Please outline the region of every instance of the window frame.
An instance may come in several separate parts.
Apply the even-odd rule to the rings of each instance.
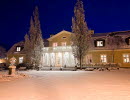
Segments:
[[[107,63],[107,54],[101,54],[100,57],[100,62],[103,63]]]
[[[58,43],[57,42],[53,42],[52,46],[55,47],[59,46],[58,45]],[[55,44],[57,45],[54,45]]]
[[[23,63],[24,59],[24,57],[19,57],[19,64]],[[21,62],[21,60],[22,60],[22,61]]]
[[[20,52],[22,48],[19,46],[17,46],[16,49],[17,52]]]
[[[123,55],[123,63],[130,63],[130,53],[126,53],[124,54]]]
[[[102,40],[97,40],[96,42],[96,46],[99,47],[103,47],[105,45],[103,43],[105,42]]]

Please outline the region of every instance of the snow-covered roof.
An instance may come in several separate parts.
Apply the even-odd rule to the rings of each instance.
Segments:
[[[103,37],[108,35],[110,33],[95,33],[91,36],[94,37]]]
[[[130,31],[129,30],[127,31],[123,31],[115,32],[111,32],[111,34],[116,35],[128,35],[126,36],[130,35]]]
[[[10,48],[12,49],[8,49],[10,50],[6,53],[9,54],[13,54],[16,50],[16,48],[17,46],[24,47],[24,41],[20,41],[22,42],[19,42],[15,44]]]
[[[127,31],[119,31],[106,33],[96,33],[91,36],[94,37],[105,37],[109,35],[125,35],[123,36],[128,35],[126,36],[130,35],[130,31],[129,30]]]

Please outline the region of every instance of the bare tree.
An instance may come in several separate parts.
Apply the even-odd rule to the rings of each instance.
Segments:
[[[114,63],[115,50],[119,48],[121,47],[119,46],[122,46],[124,41],[123,40],[121,36],[118,36],[114,34],[109,34],[107,37],[107,42],[108,46],[112,51],[112,63]]]
[[[26,55],[26,58],[29,64],[33,66],[33,68],[38,68],[36,67],[40,66],[41,61],[42,57],[42,49],[44,46],[43,42],[41,29],[40,24],[39,18],[38,7],[36,7],[33,13],[33,17],[31,17],[30,25],[30,29],[28,34],[25,35],[25,42],[24,49],[26,53],[27,57]]]
[[[80,65],[81,70],[82,68],[82,64],[83,60],[86,55],[88,51],[89,46],[89,42],[91,35],[89,33],[88,26],[87,28],[87,23],[85,21],[85,16],[84,12],[83,3],[81,0],[78,0],[75,6],[74,11],[74,17],[72,19],[72,32],[75,34],[72,34],[71,38],[73,45],[72,43],[72,48],[75,59],[76,57]]]

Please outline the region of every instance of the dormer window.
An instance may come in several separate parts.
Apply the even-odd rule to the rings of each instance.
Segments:
[[[97,41],[97,47],[103,47],[103,41]]]
[[[129,45],[130,45],[130,37],[129,37],[125,39],[126,44]]]
[[[17,47],[16,50],[18,52],[22,51],[21,50],[21,47]]]
[[[129,46],[130,44],[130,38],[129,40]]]

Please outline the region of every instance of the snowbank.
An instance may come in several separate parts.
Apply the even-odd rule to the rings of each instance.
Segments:
[[[6,72],[0,72],[0,82],[10,81],[18,79],[20,79],[25,78],[30,76],[26,75],[28,74],[18,73],[15,75],[8,75],[8,73]]]

